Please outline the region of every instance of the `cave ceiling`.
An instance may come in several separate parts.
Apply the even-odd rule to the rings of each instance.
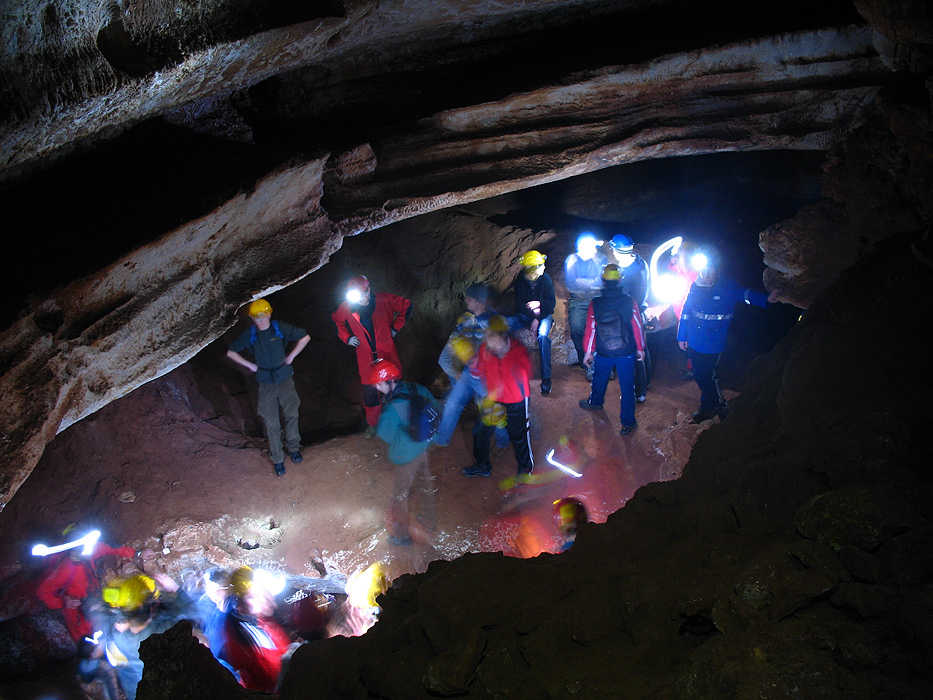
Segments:
[[[428,212],[560,182],[564,214],[610,221],[647,218],[685,195],[684,181],[647,160],[795,151],[802,159],[773,169],[772,186],[810,193],[815,161],[879,115],[878,96],[904,73],[922,72],[930,34],[925,3],[763,1],[746,6],[724,1],[629,0],[293,1],[0,0],[4,49],[0,61],[0,202],[8,230],[0,360],[4,400],[0,412],[0,506],[9,500],[57,431],[184,362],[231,326],[242,303],[287,285],[325,264],[344,238]],[[697,198],[715,196],[713,185],[691,180]],[[639,177],[598,174],[638,167]],[[605,203],[603,193],[617,192],[616,203]]]

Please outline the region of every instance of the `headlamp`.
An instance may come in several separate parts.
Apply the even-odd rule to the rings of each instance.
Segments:
[[[362,300],[363,296],[362,292],[358,289],[349,289],[346,293],[346,300],[352,304],[359,304]]]

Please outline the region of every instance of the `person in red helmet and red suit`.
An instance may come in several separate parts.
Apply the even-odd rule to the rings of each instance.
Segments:
[[[360,275],[348,280],[346,299],[331,316],[338,335],[342,342],[356,349],[358,368],[363,390],[365,418],[368,426],[364,437],[374,438],[381,411],[380,393],[369,381],[372,366],[380,360],[387,360],[401,369],[401,365],[393,339],[404,326],[412,310],[411,302],[406,298],[382,292],[373,292],[367,277]]]

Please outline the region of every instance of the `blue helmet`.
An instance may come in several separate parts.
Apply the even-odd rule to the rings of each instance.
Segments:
[[[611,239],[610,244],[611,248],[616,251],[622,253],[632,253],[634,250],[634,241],[629,237],[622,234],[617,234]]]

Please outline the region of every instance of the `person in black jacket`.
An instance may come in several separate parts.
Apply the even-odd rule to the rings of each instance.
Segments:
[[[517,276],[513,284],[518,317],[522,325],[536,333],[539,347],[541,370],[541,381],[540,390],[543,395],[548,395],[551,391],[551,341],[549,333],[553,323],[553,314],[556,307],[556,299],[552,281],[549,275],[544,271],[546,256],[535,250],[531,250],[524,254],[520,260],[523,270]]]
[[[635,408],[635,362],[644,358],[645,338],[641,314],[637,301],[623,291],[619,267],[613,263],[605,266],[602,275],[604,286],[603,292],[590,303],[584,337],[584,364],[594,366],[594,375],[589,398],[580,401],[578,405],[587,410],[602,410],[611,371],[616,370],[621,392],[620,407],[621,435],[628,435],[636,429]]]

